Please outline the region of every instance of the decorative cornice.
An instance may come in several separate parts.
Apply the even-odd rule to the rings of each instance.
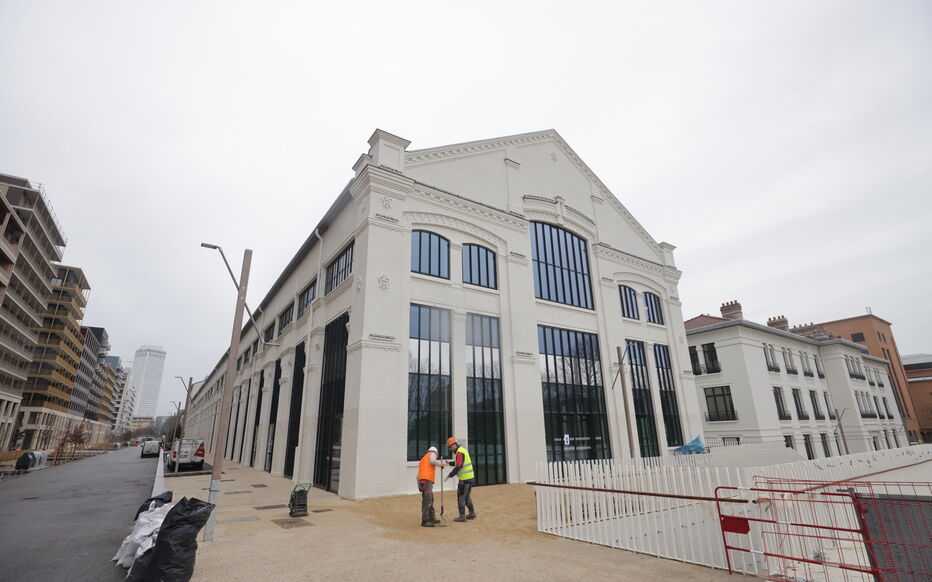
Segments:
[[[438,203],[450,208],[484,218],[488,220],[502,224],[517,231],[525,232],[528,228],[526,220],[522,217],[497,208],[492,207],[452,193],[446,192],[435,187],[415,182],[413,196],[430,202]]]
[[[602,243],[592,245],[594,255],[612,260],[617,263],[634,266],[660,275],[664,275],[667,268],[662,265],[610,247]]]
[[[404,215],[409,224],[423,224],[438,225],[462,231],[472,235],[497,247],[499,255],[506,251],[506,241],[502,238],[488,230],[482,228],[474,224],[455,217],[439,213],[423,212],[405,212]]]
[[[402,345],[396,342],[392,342],[377,340],[363,339],[355,342],[347,346],[347,353],[351,353],[364,348],[368,350],[379,350],[396,352],[401,350]]]
[[[612,279],[615,284],[630,282],[636,283],[653,291],[662,295],[666,295],[663,285],[650,278],[640,274],[628,272],[617,272],[612,274]]]

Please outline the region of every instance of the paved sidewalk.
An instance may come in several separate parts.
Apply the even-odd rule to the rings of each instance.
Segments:
[[[533,487],[519,484],[477,488],[473,495],[479,518],[466,523],[455,523],[455,491],[446,490],[447,527],[421,528],[419,514],[420,498],[417,494],[352,502],[314,488],[309,495],[310,516],[289,522],[287,507],[262,508],[287,504],[292,481],[233,464],[225,466],[215,542],[199,542],[194,582],[313,581],[387,581],[420,579],[425,571],[443,581],[573,581],[596,578],[645,582],[739,581],[720,571],[554,537],[537,532]],[[177,501],[184,495],[206,499],[209,477],[194,476],[166,480]],[[272,520],[286,520],[283,527]],[[435,503],[439,513],[439,491]]]
[[[125,579],[126,571],[110,561],[124,537],[130,533],[136,509],[150,494],[158,460],[154,458],[140,459],[138,447],[124,449],[46,469],[0,483],[0,579],[7,581],[68,581],[120,581]]]

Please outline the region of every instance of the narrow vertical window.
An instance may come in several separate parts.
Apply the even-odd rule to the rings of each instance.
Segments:
[[[411,272],[448,279],[450,278],[449,269],[449,240],[437,234],[428,231],[414,230],[411,234]]]
[[[659,296],[653,293],[645,292],[644,295],[647,317],[646,315],[647,322],[663,325],[664,321],[661,298]]]
[[[497,274],[495,253],[487,248],[473,244],[464,244],[462,250],[462,267],[463,283],[497,290]]]
[[[800,389],[793,388],[792,391],[794,402],[797,412],[797,417],[801,420],[809,420],[809,417],[805,410],[804,405],[801,394]]]
[[[639,320],[639,310],[637,300],[637,293],[633,288],[623,285],[619,285],[622,315],[625,318]]]
[[[650,386],[644,342],[630,339],[626,340],[627,356],[630,368],[631,388],[634,404],[636,422],[638,430],[641,457],[655,457],[660,455],[660,451],[655,422],[654,409]]]
[[[585,240],[559,227],[544,223],[530,222],[532,258],[532,267],[535,285],[535,297],[542,299],[593,310],[593,304],[587,245]]]
[[[465,359],[467,398],[468,440],[476,473],[477,485],[506,483],[504,410],[502,388],[499,322],[498,318],[467,313]]]
[[[408,390],[408,431],[407,456],[409,461],[417,460],[431,446],[440,446],[452,432],[451,391],[451,361],[450,310],[411,304],[409,316],[409,367]]]
[[[654,355],[657,371],[661,405],[668,446],[682,446],[683,438],[676,394],[671,360],[668,346],[660,344],[654,344]]]

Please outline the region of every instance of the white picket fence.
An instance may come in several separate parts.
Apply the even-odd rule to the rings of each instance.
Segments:
[[[840,481],[906,466],[932,459],[932,445],[917,446],[761,467],[737,467],[721,466],[728,459],[709,455],[678,456],[647,459],[538,463],[536,495],[539,531],[566,538],[723,569],[727,568],[717,509],[714,501],[693,499],[688,497],[714,497],[718,486],[754,487],[758,477],[820,481]],[[752,574],[766,573],[766,565],[759,555],[731,552],[732,568],[736,571]],[[758,504],[729,504],[722,509],[733,515],[748,517],[764,517]],[[550,485],[629,491],[633,493],[602,492],[543,486]],[[650,496],[644,493],[668,494],[681,497]],[[883,474],[868,478],[883,481]]]

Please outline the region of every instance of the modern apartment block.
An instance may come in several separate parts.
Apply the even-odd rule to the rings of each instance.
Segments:
[[[907,384],[907,378],[901,357],[894,337],[891,323],[875,315],[869,313],[864,315],[809,325],[807,330],[823,330],[834,337],[846,339],[864,346],[872,356],[879,357],[889,362],[887,367],[893,383],[895,401],[909,433],[911,440],[918,441],[920,434],[918,418]]]
[[[922,442],[932,442],[932,354],[920,354],[904,355],[902,359],[907,379],[907,384],[916,413]]]
[[[411,492],[421,454],[454,434],[469,446],[480,484],[533,480],[536,463],[541,461],[665,455],[703,431],[686,346],[672,245],[656,242],[559,135],[551,130],[409,152],[409,141],[377,129],[353,168],[356,173],[261,302],[256,324],[244,328],[233,377],[234,401],[228,433],[213,440],[226,361],[223,356],[193,395],[188,430],[241,463],[315,485],[351,499]],[[627,390],[616,380],[621,352]]]
[[[726,445],[753,442],[782,442],[805,453],[808,458],[826,457],[909,445],[903,423],[896,406],[886,360],[869,355],[866,348],[852,341],[838,338],[814,339],[791,332],[784,316],[771,318],[766,326],[743,319],[741,305],[734,301],[722,304],[722,317],[701,315],[685,322],[692,368],[699,399],[704,410],[704,432],[709,441]]]
[[[5,430],[0,435],[0,448],[5,448],[13,443],[21,412],[23,392],[27,382],[30,365],[39,340],[37,331],[43,324],[49,298],[52,292],[51,283],[56,274],[56,262],[61,261],[66,239],[43,191],[35,187],[26,179],[0,174],[0,193],[5,209],[12,209],[14,215],[4,216],[2,223],[6,225],[0,245],[0,277],[6,284],[0,306],[0,421]],[[22,234],[12,268],[9,264],[13,249],[11,244],[20,230]]]
[[[112,410],[113,414],[112,428],[116,435],[121,435],[128,431],[135,404],[135,392],[129,382],[129,368],[124,366],[120,357],[107,354],[106,359],[107,363],[114,374],[114,384]]]
[[[89,384],[79,377],[79,370],[85,349],[85,339],[79,323],[83,318],[90,286],[81,268],[58,264],[42,325],[33,328],[39,339],[29,369],[29,379],[25,389],[22,406],[20,427],[25,433],[21,444],[22,448],[54,448],[60,445],[64,436],[80,422],[87,421],[89,430],[92,419],[86,416],[89,407],[97,407],[99,399],[95,398]]]
[[[16,339],[18,331],[7,322],[9,314],[0,312],[0,450],[4,450],[11,437],[21,398],[21,385],[23,381],[23,374],[17,358],[8,356],[7,350],[19,348],[19,344]],[[4,301],[5,295],[13,277],[13,270],[19,256],[19,250],[25,235],[25,227],[5,197],[10,185],[0,182],[0,305]]]
[[[97,422],[94,426],[96,440],[91,442],[102,442],[108,439],[115,420],[116,412],[114,405],[114,393],[116,386],[116,373],[111,367],[107,359],[110,347],[109,338],[105,328],[99,327],[82,327],[82,334],[86,337],[84,356],[82,360],[82,366],[92,366],[92,396],[96,402],[96,407],[88,409],[85,416]],[[96,350],[89,349],[90,345],[96,345]]]
[[[141,417],[155,417],[161,386],[166,353],[161,346],[149,345],[142,345],[135,353],[133,364],[132,378],[136,388],[136,405],[134,416]]]

